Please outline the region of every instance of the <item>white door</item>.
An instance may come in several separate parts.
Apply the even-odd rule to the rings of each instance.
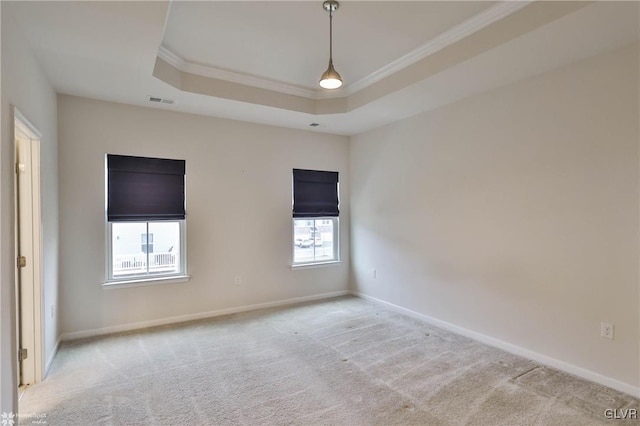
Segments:
[[[40,197],[40,136],[37,130],[15,109],[14,129],[16,165],[16,227],[17,233],[16,286],[18,319],[17,324],[19,351],[18,357],[21,385],[31,384],[42,380],[42,321],[41,234]]]

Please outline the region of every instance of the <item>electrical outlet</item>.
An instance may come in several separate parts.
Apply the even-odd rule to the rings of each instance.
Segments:
[[[237,285],[241,285],[241,276],[236,276],[235,279],[235,284]]]
[[[607,323],[603,322],[601,322],[601,337],[611,339],[615,338],[614,337],[614,324]]]
[[[377,270],[375,269],[373,269],[371,270],[372,274],[372,278],[375,278],[373,279],[377,278]]]

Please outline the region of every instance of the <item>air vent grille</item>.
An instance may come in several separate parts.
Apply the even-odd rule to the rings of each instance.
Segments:
[[[172,99],[163,98],[150,96],[149,95],[148,99],[150,102],[159,103],[170,104],[174,104],[175,101]]]

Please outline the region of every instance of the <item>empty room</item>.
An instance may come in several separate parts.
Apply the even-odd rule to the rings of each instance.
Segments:
[[[640,2],[631,1],[5,1],[1,1],[0,294],[0,424],[106,425],[571,425],[638,424],[640,388]]]

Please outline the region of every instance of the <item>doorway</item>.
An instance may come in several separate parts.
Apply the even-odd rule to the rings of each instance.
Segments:
[[[43,351],[42,267],[40,172],[40,131],[14,106],[15,170],[16,174],[14,190],[15,196],[16,264],[16,300],[18,348],[18,383],[22,386],[31,384],[41,381],[43,376]]]

